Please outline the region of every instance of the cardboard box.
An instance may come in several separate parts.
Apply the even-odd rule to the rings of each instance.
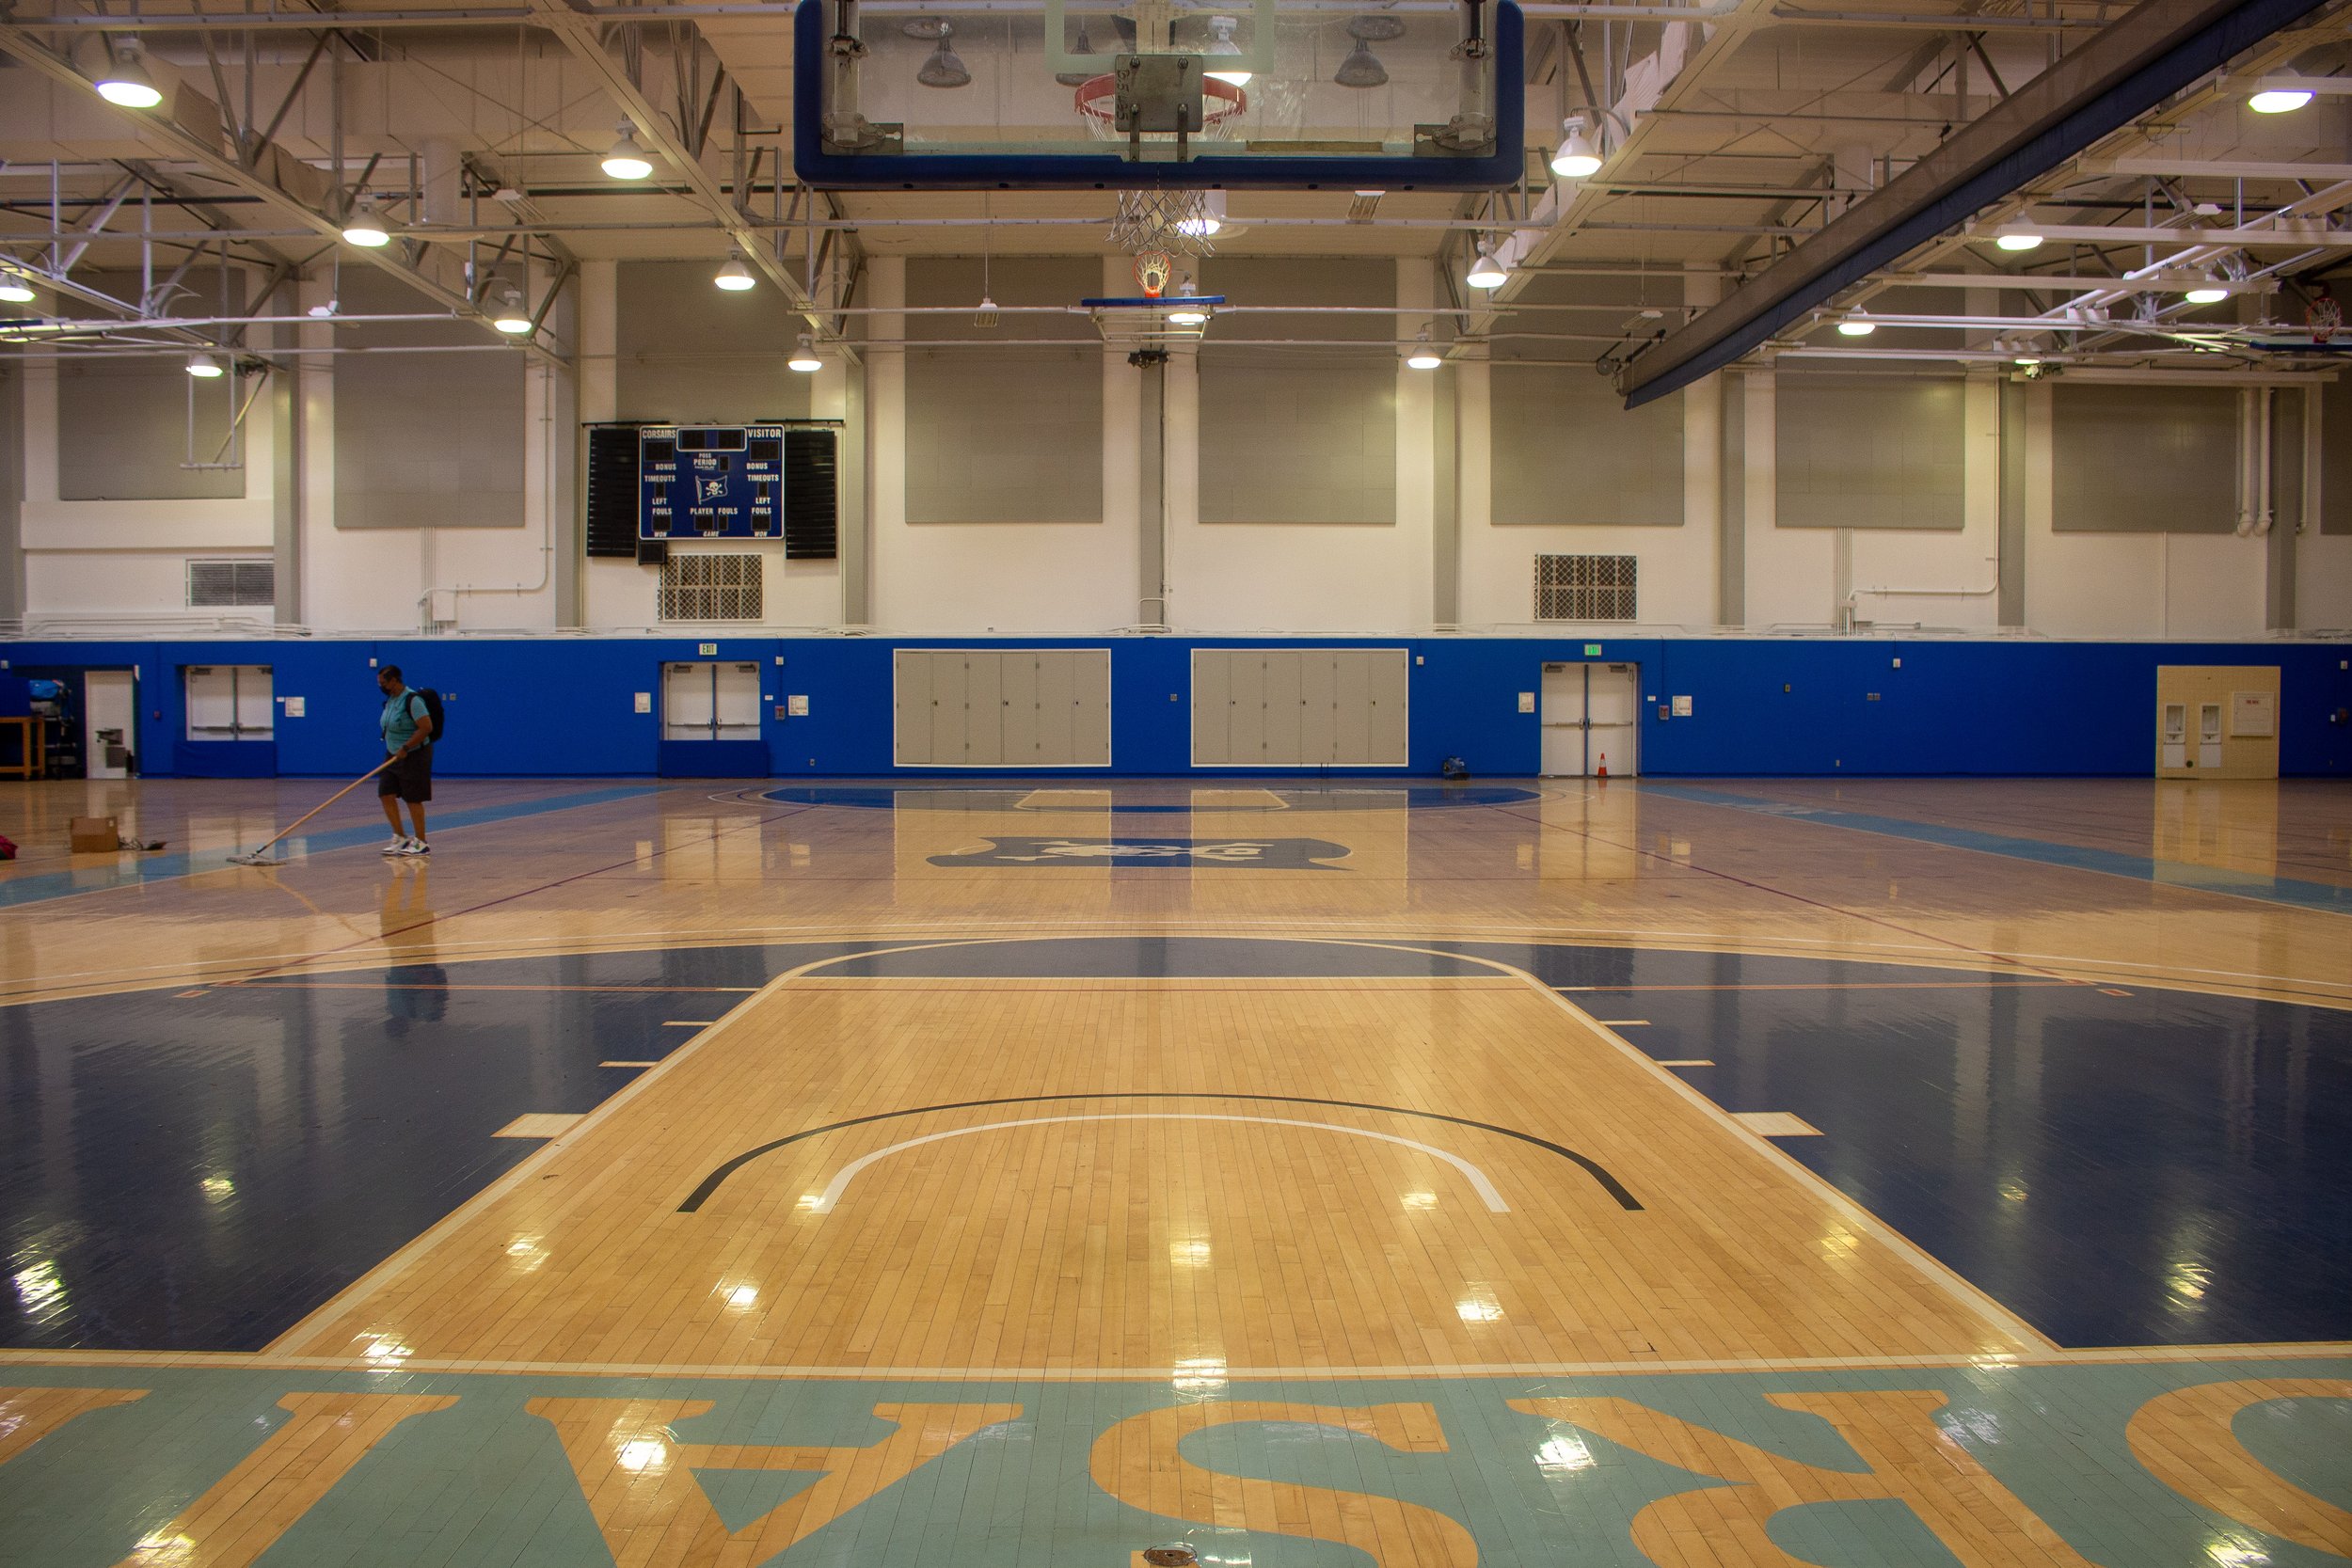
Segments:
[[[115,852],[119,847],[119,834],[117,817],[72,817],[69,824],[70,849],[73,852]]]

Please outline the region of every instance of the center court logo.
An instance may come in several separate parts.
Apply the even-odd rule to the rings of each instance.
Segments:
[[[1018,836],[988,838],[985,847],[929,857],[929,863],[941,866],[1003,865],[1013,866],[1219,867],[1287,869],[1340,869],[1318,863],[1344,858],[1351,852],[1344,845],[1311,838],[1200,839],[1184,838],[1083,838]]]

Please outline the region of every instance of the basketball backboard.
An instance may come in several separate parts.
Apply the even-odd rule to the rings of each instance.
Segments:
[[[1522,20],[1512,0],[1392,0],[1388,7],[1334,0],[801,0],[795,14],[795,162],[802,180],[834,189],[1501,188],[1522,178]]]

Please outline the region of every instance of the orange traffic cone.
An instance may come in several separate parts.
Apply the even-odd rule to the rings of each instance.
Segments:
[[[1597,778],[1604,780],[1609,776],[1606,759],[1606,752],[1600,754],[1597,771]]]

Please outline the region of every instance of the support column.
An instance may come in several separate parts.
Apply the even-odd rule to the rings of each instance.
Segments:
[[[1745,626],[1746,524],[1747,461],[1746,451],[1748,376],[1726,370],[1708,379],[1719,384],[1718,407],[1721,454],[1718,467],[1717,558],[1717,621],[1726,628]]]
[[[1681,524],[1709,542],[1715,561],[1716,587],[1713,620],[1717,626],[1728,624],[1725,614],[1723,514],[1726,499],[1724,479],[1727,448],[1724,426],[1725,399],[1732,384],[1724,373],[1708,375],[1683,390],[1683,458],[1685,478]],[[1709,263],[1692,263],[1693,269],[1684,277],[1683,292],[1685,305],[1701,309],[1718,302],[1722,285]]]
[[[901,256],[870,257],[866,273],[871,306],[880,313],[867,317],[864,417],[865,507],[861,516],[843,516],[839,542],[844,626],[867,626],[877,618],[872,576],[882,538],[902,527],[905,515],[906,438],[905,360],[905,261]]]
[[[2004,378],[1999,392],[2000,497],[1997,542],[1997,624],[2004,627],[2022,627],[2025,624],[2026,576],[2026,385]]]
[[[1438,448],[1449,445],[1438,421],[1437,381],[1448,372],[1422,372],[1408,368],[1392,341],[1389,347],[1396,395],[1395,523],[1402,534],[1395,558],[1399,569],[1410,573],[1412,561],[1433,559],[1437,552],[1438,515],[1447,508],[1439,498],[1451,489],[1442,483]],[[1399,258],[1395,263],[1395,305],[1405,313],[1391,318],[1391,339],[1411,336],[1428,325],[1428,312],[1436,301],[1435,265],[1423,258]],[[1435,610],[1434,595],[1413,609],[1411,595],[1401,598],[1387,614],[1401,613],[1417,622]],[[1419,546],[1409,535],[1425,530],[1430,543]]]
[[[2269,391],[2273,402],[2270,445],[2271,494],[2269,498],[2271,530],[2265,541],[2266,548],[2265,596],[2265,626],[2272,630],[2292,630],[2297,626],[2297,541],[2306,514],[2307,476],[2304,468],[2305,427],[2304,404],[2312,397],[2312,390],[2280,388]]]
[[[1455,370],[1451,362],[1433,373],[1434,478],[1433,484],[1431,623],[1438,630],[1457,630],[1460,622],[1461,513],[1459,457],[1463,442],[1461,405]]]
[[[274,618],[280,625],[300,624],[304,618],[302,585],[302,538],[305,498],[303,488],[305,441],[302,414],[303,356],[289,355],[272,375],[269,399],[272,426],[272,483]],[[298,337],[299,328],[278,327],[272,330],[282,338]]]
[[[1136,380],[1136,415],[1141,434],[1135,469],[1138,539],[1137,625],[1161,629],[1168,625],[1167,592],[1167,458],[1166,425],[1168,361],[1164,356],[1128,371]]]
[[[0,621],[19,621],[25,615],[24,560],[20,514],[24,492],[24,370],[18,364],[0,365]]]

